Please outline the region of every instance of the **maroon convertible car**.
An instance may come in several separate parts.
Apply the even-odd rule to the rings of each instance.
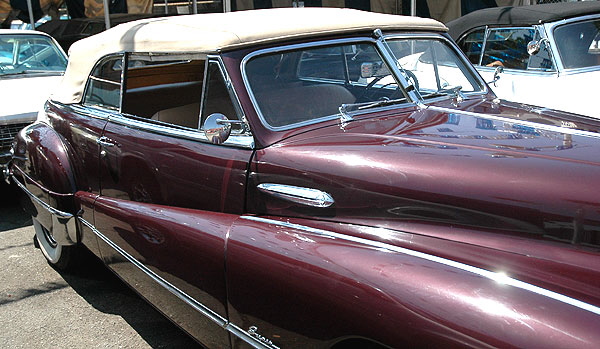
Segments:
[[[23,205],[33,217],[37,241],[50,264],[59,269],[77,264],[78,249],[87,248],[145,298],[207,348],[318,348],[483,347],[598,348],[600,337],[600,123],[581,116],[498,100],[437,21],[343,9],[290,8],[143,20],[122,25],[74,44],[63,82],[34,123],[20,132],[13,146],[13,158],[5,174],[23,190]]]

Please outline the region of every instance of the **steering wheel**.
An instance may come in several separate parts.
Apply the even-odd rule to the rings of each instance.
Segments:
[[[415,74],[410,70],[403,70],[401,71],[407,75],[406,77],[407,81],[407,82],[411,83],[418,92],[420,88],[418,80]]]

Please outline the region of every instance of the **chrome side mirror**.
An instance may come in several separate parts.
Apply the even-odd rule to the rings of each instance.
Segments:
[[[533,55],[537,54],[540,51],[541,45],[539,41],[530,41],[527,45],[527,51],[530,56]]]
[[[495,69],[492,81],[488,82],[488,84],[494,84],[495,88],[496,87],[496,83],[500,78],[500,74],[503,73],[504,69],[505,68],[501,66],[497,66]]]
[[[203,130],[209,142],[216,144],[222,144],[227,140],[231,133],[231,123],[226,116],[220,113],[214,113],[209,115],[205,121],[203,126]]]
[[[543,38],[537,41],[535,40],[529,42],[527,45],[527,51],[530,56],[537,54],[540,51],[542,43],[549,40],[547,38]]]

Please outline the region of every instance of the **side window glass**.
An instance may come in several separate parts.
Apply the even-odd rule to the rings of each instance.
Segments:
[[[527,69],[537,71],[554,71],[554,66],[550,50],[549,44],[547,40],[541,40],[541,35],[540,37],[539,31],[536,31],[535,40],[541,43],[539,52],[535,54],[530,56]]]
[[[197,129],[199,120],[201,92],[204,74],[205,60],[193,59],[176,59],[166,56],[162,57],[156,55],[130,54],[128,58],[126,78],[124,89],[122,108],[123,113],[174,125]]]
[[[534,28],[502,28],[490,30],[487,38],[482,61],[482,65],[487,66],[502,66],[511,69],[527,69],[529,58],[527,51],[527,44],[533,40],[535,32]]]
[[[209,62],[208,69],[206,89],[204,93],[204,97],[202,109],[202,123],[210,114],[219,113],[225,115],[230,120],[239,120],[239,114],[236,106],[231,97],[224,78],[218,63],[213,61],[214,62]]]
[[[120,103],[121,80],[122,70],[122,55],[106,58],[98,63],[94,69],[88,81],[86,91],[83,99],[83,103],[89,105],[95,105],[117,110],[119,109]]]
[[[460,48],[467,56],[469,60],[472,64],[478,65],[480,62],[481,55],[485,33],[485,28],[481,28],[471,32],[459,40],[458,44]]]

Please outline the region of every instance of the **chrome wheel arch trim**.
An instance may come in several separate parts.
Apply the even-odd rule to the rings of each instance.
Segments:
[[[452,260],[429,254],[385,243],[348,235],[288,222],[253,216],[241,216],[242,219],[263,223],[277,225],[289,228],[301,230],[332,239],[338,239],[353,242],[380,249],[403,254],[441,264],[477,275],[504,285],[510,286],[531,292],[590,312],[600,316],[600,307],[596,306],[562,294],[513,278],[501,272],[496,272],[477,267]],[[375,228],[381,230],[389,230],[384,228]]]
[[[95,228],[95,226],[80,216],[77,216],[78,221],[83,225],[90,229],[96,236],[106,243],[128,261],[153,280],[172,294],[197,311],[227,331],[253,347],[259,349],[279,349],[276,345],[271,346],[261,342],[246,331],[228,321],[229,320],[213,311],[205,305],[199,302],[151,270],[117,245]]]
[[[258,190],[262,192],[281,199],[308,206],[323,208],[330,207],[335,202],[331,195],[326,192],[317,189],[272,183],[262,183],[257,186]]]

